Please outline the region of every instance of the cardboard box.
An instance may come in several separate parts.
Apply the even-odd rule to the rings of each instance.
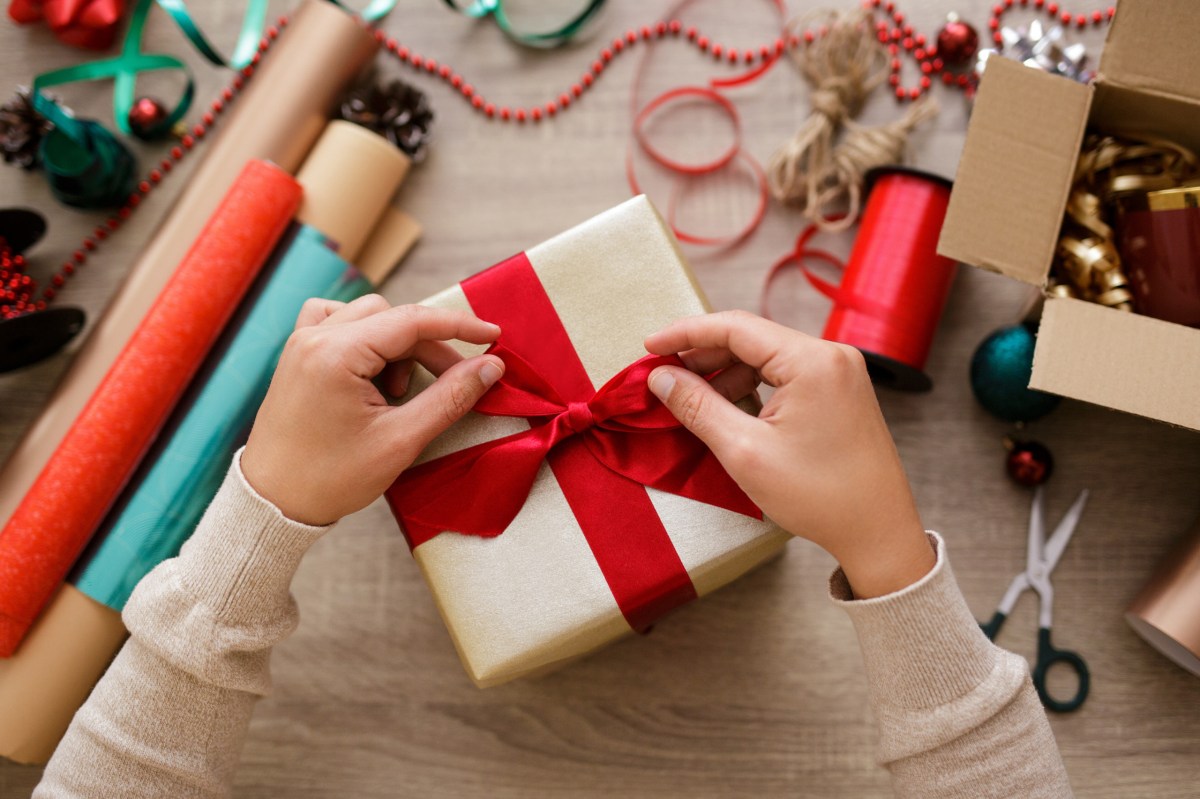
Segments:
[[[1122,0],[1117,8],[1095,81],[1088,86],[999,58],[990,60],[982,79],[939,245],[940,254],[1045,288],[1050,271],[1084,131],[1155,134],[1200,152],[1200,81],[1196,80],[1194,61],[1200,27],[1200,4],[1192,0]],[[1200,330],[1073,299],[1046,297],[1030,386],[1200,431]]]

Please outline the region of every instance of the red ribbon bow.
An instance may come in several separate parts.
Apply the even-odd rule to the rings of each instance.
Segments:
[[[489,415],[526,417],[531,429],[481,444],[409,468],[385,494],[413,549],[445,531],[483,537],[500,536],[520,512],[544,461],[548,461],[622,611],[635,629],[643,629],[666,611],[695,597],[695,590],[644,488],[650,487],[756,518],[762,514],[700,440],[684,428],[649,390],[646,380],[654,369],[665,364],[682,365],[679,357],[642,357],[595,391],[550,301],[524,254],[470,279],[461,285],[478,316],[502,325],[502,339],[490,350],[506,362],[505,375],[474,408]]]
[[[36,22],[44,18],[51,29],[60,40],[69,45],[86,49],[101,50],[109,48],[114,41],[117,26],[125,12],[125,0],[11,0],[8,11],[11,18],[18,23],[25,24]]]

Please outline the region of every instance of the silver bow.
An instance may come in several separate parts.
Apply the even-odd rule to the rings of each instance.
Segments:
[[[976,77],[981,76],[985,69],[987,60],[995,55],[1019,61],[1030,67],[1085,83],[1090,82],[1096,73],[1086,68],[1087,56],[1085,45],[1080,42],[1066,43],[1066,29],[1059,24],[1046,29],[1040,21],[1035,20],[1027,27],[1017,28],[1005,27],[1001,29],[1002,45],[996,48],[979,50],[975,66]]]

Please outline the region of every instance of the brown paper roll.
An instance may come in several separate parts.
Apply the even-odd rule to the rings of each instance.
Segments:
[[[122,645],[127,633],[118,612],[96,602],[69,585],[63,585],[12,658],[0,661],[0,755],[22,763],[45,763],[49,759],[73,717]]]
[[[382,285],[420,237],[422,230],[420,224],[408,214],[393,207],[389,207],[365,244],[355,263],[361,274],[376,287]]]
[[[1191,673],[1200,676],[1200,523],[1191,534],[1171,555],[1165,559],[1157,572],[1130,606],[1126,614],[1126,620],[1137,633],[1158,651]]]
[[[411,162],[407,155],[379,135],[347,121],[339,120],[330,122],[297,174],[297,178],[306,191],[297,219],[319,230],[337,243],[339,256],[353,264],[407,172]]]
[[[0,522],[9,519],[114,360],[246,161],[252,158],[269,160],[293,173],[321,133],[338,98],[376,52],[378,46],[371,34],[350,15],[324,0],[307,0],[279,37],[208,146],[208,153],[103,315],[92,330],[40,416],[19,443],[0,474]]]

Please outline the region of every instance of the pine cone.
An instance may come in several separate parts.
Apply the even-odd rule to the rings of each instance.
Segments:
[[[52,124],[35,109],[28,89],[20,88],[12,99],[0,106],[0,153],[6,163],[14,164],[28,170],[35,168],[39,162],[38,149],[43,136],[51,130]]]
[[[362,126],[381,135],[411,157],[414,162],[420,162],[425,156],[430,134],[429,127],[434,115],[429,105],[427,96],[420,90],[400,80],[382,84],[370,79],[348,93],[338,109],[340,118]]]

